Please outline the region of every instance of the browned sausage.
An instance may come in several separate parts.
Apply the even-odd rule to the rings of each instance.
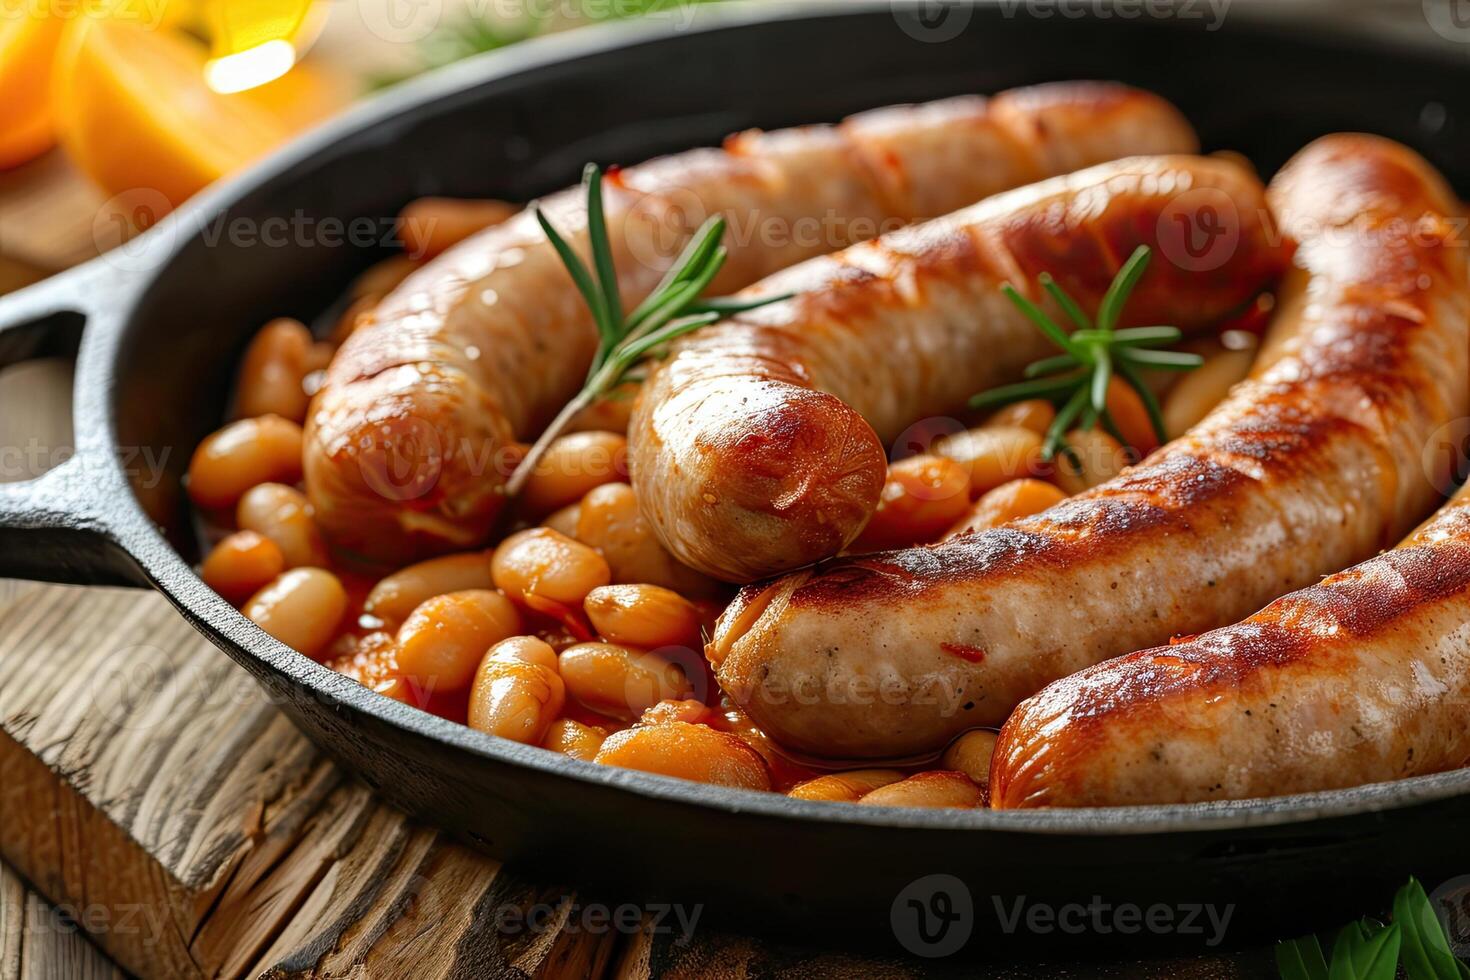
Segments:
[[[1083,306],[1095,309],[1123,261],[1142,243],[1156,246],[1173,210],[1197,200],[1232,209],[1239,241],[1230,259],[1205,272],[1185,270],[1160,256],[1126,310],[1133,324],[1173,323],[1188,331],[1208,325],[1250,298],[1281,271],[1282,252],[1267,243],[1264,190],[1255,175],[1233,161],[1199,157],[1148,157],[1117,161],[1005,193],[961,211],[787,270],[748,290],[748,295],[796,293],[795,297],[700,331],[683,341],[645,387],[629,427],[630,469],[643,511],[667,548],[687,565],[728,581],[749,582],[830,557],[854,541],[878,502],[888,469],[886,445],[917,420],[962,410],[968,395],[1018,378],[1026,364],[1055,351],[1051,342],[1000,292],[1007,280],[1038,295],[1037,275],[1048,270]]]
[[[1022,704],[1004,728],[992,764],[992,805],[1001,808],[1176,803],[1272,796],[1361,785],[1459,768],[1470,762],[1470,499],[1464,493],[1399,548],[1278,600],[1245,621],[1179,644],[1128,654],[1056,682]]]
[[[341,347],[309,415],[304,465],[307,487],[321,525],[338,552],[376,562],[401,563],[436,552],[463,550],[485,541],[503,501],[502,485],[518,458],[513,444],[533,437],[581,386],[597,342],[590,315],[532,214],[525,213],[465,240],[411,276],[390,294]],[[713,290],[728,293],[799,261],[867,239],[908,221],[941,215],[1003,189],[1131,153],[1191,151],[1195,136],[1176,110],[1155,96],[1117,85],[1072,82],[869,113],[835,126],[740,134],[720,149],[697,150],[616,172],[606,182],[606,206],[622,298],[631,305],[645,297],[706,215],[727,216],[729,260]],[[551,218],[585,254],[583,194],[574,189],[544,202]]]
[[[832,562],[743,593],[723,618],[709,652],[724,686],[767,733],[789,747],[820,755],[871,758],[936,750],[960,730],[1003,723],[1014,706],[1050,682],[1113,656],[1233,622],[1270,600],[1371,555],[1398,538],[1432,507],[1449,457],[1433,447],[1467,408],[1467,278],[1464,248],[1447,247],[1455,204],[1444,182],[1421,158],[1395,143],[1367,136],[1334,136],[1306,148],[1272,183],[1269,197],[1287,235],[1300,242],[1295,269],[1282,289],[1275,323],[1253,375],[1189,433],[1117,478],[1033,517],[927,547]]]

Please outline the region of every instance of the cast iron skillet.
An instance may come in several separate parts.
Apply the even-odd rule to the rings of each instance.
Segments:
[[[708,142],[738,128],[826,120],[866,107],[1066,78],[1116,78],[1160,92],[1182,106],[1211,146],[1245,151],[1266,175],[1311,138],[1338,129],[1374,130],[1416,146],[1453,179],[1470,172],[1470,71],[1462,50],[1389,48],[1381,40],[1302,30],[1233,10],[1219,31],[1199,19],[1031,18],[1013,4],[975,9],[956,37],[954,20],[926,27],[902,4],[850,1],[840,6],[705,10],[695,28],[660,21],[570,34],[463,64],[392,92],[208,194],[125,249],[0,302],[0,364],[79,346],[75,395],[75,457],[32,482],[0,487],[0,572],[56,581],[150,585],[268,689],[303,731],[396,804],[463,835],[490,853],[617,884],[620,893],[707,903],[769,923],[887,928],[890,905],[908,882],[935,872],[960,876],[974,893],[977,930],[1002,929],[990,896],[1044,900],[1235,902],[1231,936],[1303,928],[1376,907],[1406,872],[1433,884],[1469,869],[1470,771],[1308,796],[1215,805],[1048,812],[936,812],[818,805],[601,767],[485,736],[372,693],[274,642],[198,581],[177,480],[195,443],[220,422],[229,378],[250,332],[276,314],[310,319],[382,250],[342,246],[321,222],[365,216],[376,229],[407,200],[426,193],[525,199],[574,182],[584,161],[630,162]],[[285,217],[300,231],[267,242],[265,219]],[[1302,894],[1312,880],[1332,880],[1330,894]],[[166,462],[161,476],[144,463],[147,453]]]

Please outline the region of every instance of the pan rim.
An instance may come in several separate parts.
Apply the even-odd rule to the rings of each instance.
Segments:
[[[1212,832],[1292,825],[1363,816],[1470,795],[1470,768],[1383,783],[1278,797],[1187,804],[1007,810],[931,810],[889,807],[838,807],[767,792],[739,790],[589,763],[536,747],[498,739],[380,695],[275,641],[207,588],[146,515],[128,483],[117,453],[108,451],[108,478],[117,497],[110,506],[108,534],[132,557],[148,579],[199,631],[232,656],[251,658],[291,685],[292,692],[372,719],[399,732],[492,762],[679,806],[749,816],[756,819],[938,832],[985,831],[1011,834],[1100,837]],[[116,371],[139,299],[167,272],[179,252],[192,241],[192,228],[352,134],[432,101],[482,85],[622,49],[680,40],[661,26],[626,21],[529,41],[508,50],[468,60],[399,86],[360,105],[237,176],[213,187],[149,231],[142,246],[155,263],[120,295],[122,308],[85,332],[78,356],[75,412],[79,447],[90,441],[109,451],[117,447]],[[777,21],[868,16],[918,4],[919,0],[804,0],[773,5],[701,7],[685,33],[709,33]]]

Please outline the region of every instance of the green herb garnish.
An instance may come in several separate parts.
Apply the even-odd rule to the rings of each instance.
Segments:
[[[1042,457],[1049,462],[1060,452],[1070,452],[1064,434],[1074,426],[1087,431],[1099,422],[1121,443],[1126,443],[1106,407],[1107,390],[1115,373],[1139,394],[1159,442],[1167,441],[1160,404],[1141,376],[1142,369],[1192,370],[1204,362],[1197,354],[1152,349],[1179,341],[1182,331],[1170,325],[1115,329],[1126,302],[1147,267],[1151,249],[1141,245],[1121,268],[1102,299],[1094,323],[1048,273],[1042,273],[1037,280],[1076,328],[1070,334],[1008,283],[1001,287],[1005,294],[1037,328],[1059,347],[1063,353],[1031,363],[1024,371],[1025,381],[992,389],[970,398],[971,408],[994,408],[1019,401],[1044,397],[1058,404],[1057,416],[1046,432]]]
[[[1400,964],[1410,980],[1463,980],[1470,972],[1452,955],[1447,937],[1420,883],[1412,877],[1394,896],[1391,926],[1368,917],[1348,924],[1338,933],[1332,947],[1330,966],[1318,937],[1310,935],[1276,945],[1276,962],[1281,980],[1393,980]]]
[[[724,217],[711,217],[698,229],[658,286],[630,314],[623,311],[603,204],[601,169],[591,163],[585,169],[583,182],[587,196],[587,228],[592,261],[590,270],[538,207],[533,211],[591,312],[600,340],[583,387],[550,424],[507,480],[506,496],[517,496],[547,449],[576,414],[627,379],[632,369],[676,338],[726,317],[790,298],[789,294],[746,300],[731,298],[701,298],[729,256],[722,242],[727,227]]]
[[[1410,980],[1459,980],[1470,973],[1453,955],[1441,924],[1421,884],[1413,877],[1395,896],[1392,912],[1394,922],[1403,928],[1401,959]]]
[[[1329,970],[1320,943],[1315,935],[1310,935],[1298,939],[1283,941],[1276,946],[1275,957],[1278,971],[1282,980],[1329,980]]]

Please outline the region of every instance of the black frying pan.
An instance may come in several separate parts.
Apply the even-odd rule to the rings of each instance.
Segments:
[[[1391,48],[1380,39],[1325,33],[1232,11],[1219,31],[1201,18],[1139,19],[1028,15],[1024,3],[950,12],[969,21],[919,22],[907,5],[850,0],[839,6],[705,10],[694,30],[673,21],[618,26],[550,39],[463,64],[390,93],[208,194],[121,251],[0,302],[0,364],[78,347],[74,458],[30,483],[0,487],[0,572],[49,580],[152,585],[263,685],[311,738],[399,806],[460,833],[486,850],[585,880],[591,873],[629,893],[707,903],[771,924],[844,925],[887,937],[889,908],[905,885],[928,873],[953,873],[973,892],[977,930],[1002,931],[991,896],[1053,902],[1101,895],[1110,901],[1236,903],[1230,936],[1288,934],[1378,907],[1409,871],[1433,884],[1470,869],[1470,771],[1293,798],[1212,805],[1056,812],[911,811],[812,804],[596,766],[487,736],[373,694],[273,641],[198,581],[179,477],[196,442],[218,425],[234,365],[251,332],[273,315],[313,318],[382,250],[341,245],[322,222],[366,216],[379,231],[404,202],[424,193],[525,199],[574,182],[584,161],[629,162],[715,140],[734,129],[832,119],[861,108],[1066,78],[1116,78],[1160,92],[1184,108],[1210,146],[1244,151],[1266,175],[1311,138],[1336,129],[1373,130],[1412,144],[1470,191],[1470,47]],[[299,231],[271,244],[249,233],[284,215]]]

